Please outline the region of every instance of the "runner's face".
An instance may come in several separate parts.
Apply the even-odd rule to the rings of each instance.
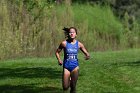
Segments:
[[[70,29],[69,33],[69,37],[72,39],[76,38],[76,33],[75,29]]]

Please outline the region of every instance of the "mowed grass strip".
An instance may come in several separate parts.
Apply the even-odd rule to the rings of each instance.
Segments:
[[[132,50],[117,51],[111,52],[113,51],[105,52],[96,52],[90,53],[92,58],[88,61],[84,60],[83,54],[79,54],[79,65],[80,63],[79,78],[77,84],[77,93],[139,93],[140,91],[140,54],[140,49],[130,49]],[[62,93],[62,87],[61,83],[62,83],[61,77],[62,73],[62,66],[59,66],[55,57],[52,57],[48,58],[29,58],[11,59],[3,61],[1,59],[0,64],[0,92],[3,93],[26,93],[24,92],[33,93]]]

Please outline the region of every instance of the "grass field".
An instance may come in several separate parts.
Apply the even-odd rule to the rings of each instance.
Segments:
[[[80,72],[78,81],[77,86],[77,93],[140,93],[140,49],[132,49],[130,50],[123,51],[105,52],[98,52],[90,53],[91,55],[91,59],[87,61],[85,61],[82,54],[79,54]],[[53,58],[23,58],[0,61],[0,93],[62,93],[61,81],[62,67],[57,65],[57,61],[55,57],[51,57]]]

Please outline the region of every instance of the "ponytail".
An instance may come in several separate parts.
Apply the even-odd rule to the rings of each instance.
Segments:
[[[61,30],[64,30],[65,38],[68,37],[69,31],[70,29],[65,27]]]

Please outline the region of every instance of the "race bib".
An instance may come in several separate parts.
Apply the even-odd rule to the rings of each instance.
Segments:
[[[69,54],[68,57],[69,60],[73,60],[77,59],[77,55],[75,54]]]

